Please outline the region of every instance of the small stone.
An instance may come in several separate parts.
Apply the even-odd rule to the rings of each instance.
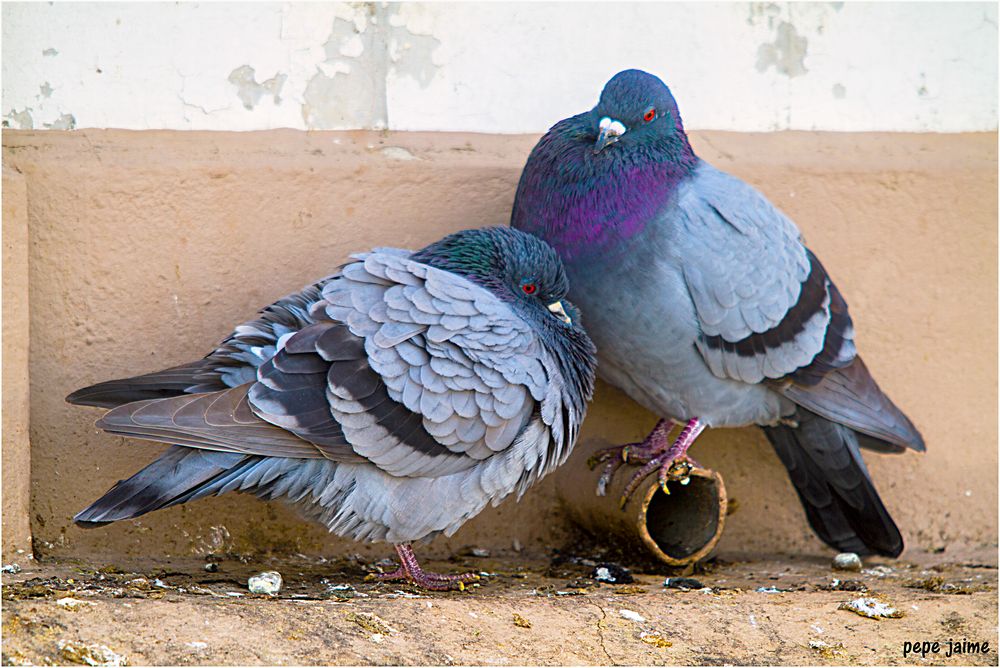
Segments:
[[[766,587],[758,587],[755,591],[758,593],[772,594],[785,593],[786,590],[779,589],[773,586]]]
[[[214,562],[210,562],[203,565],[203,569],[207,572],[212,573],[218,572],[219,568],[218,564]]]
[[[862,569],[862,561],[858,554],[852,552],[838,553],[833,560],[832,565],[835,570],[858,572]]]
[[[519,627],[528,629],[532,628],[531,622],[519,614],[517,613],[513,613],[513,619],[514,625]]]
[[[265,594],[273,596],[280,592],[282,585],[282,577],[280,573],[276,571],[269,571],[260,573],[248,579],[248,588],[251,593],[258,594]]]
[[[596,565],[591,575],[591,579],[612,584],[630,584],[635,581],[629,570],[617,564],[611,563],[601,563]]]
[[[489,550],[482,548],[473,548],[471,551],[472,556],[480,558],[489,558],[490,554]]]
[[[12,563],[10,564],[4,565],[0,568],[0,572],[8,574],[16,574],[21,572],[22,568],[16,563]]]

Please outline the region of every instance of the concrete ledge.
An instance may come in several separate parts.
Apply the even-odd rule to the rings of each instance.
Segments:
[[[229,495],[86,533],[70,524],[70,516],[160,451],[156,446],[99,434],[91,425],[99,412],[65,405],[63,396],[82,385],[113,377],[147,371],[199,357],[259,307],[335,269],[349,253],[379,245],[416,247],[459,228],[506,223],[520,169],[536,137],[460,134],[270,131],[248,133],[89,131],[75,132],[4,132],[4,163],[18,167],[27,181],[30,228],[32,481],[35,542],[45,554],[171,554],[263,550],[386,553],[329,537],[276,505]],[[929,443],[926,456],[867,457],[879,489],[913,550],[956,549],[996,544],[997,463],[997,189],[996,134],[944,135],[704,132],[692,140],[705,159],[753,183],[796,220],[848,300],[858,329],[860,350],[884,389],[912,416]],[[729,520],[721,550],[825,552],[810,532],[786,474],[757,429],[713,431],[698,442],[698,461],[721,471],[740,509]],[[523,499],[483,513],[452,539],[435,541],[424,553],[444,554],[469,543],[504,551],[516,543],[532,551],[558,544],[570,535],[565,516],[554,502],[558,472]],[[610,388],[601,385],[576,456],[585,457],[590,439],[624,442],[641,438],[655,419]]]

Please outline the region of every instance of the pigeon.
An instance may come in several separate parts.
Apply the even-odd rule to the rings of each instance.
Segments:
[[[428,589],[462,588],[476,575],[442,575],[421,570],[411,544],[454,532],[487,505],[523,492],[566,460],[572,450],[593,389],[596,353],[574,306],[564,299],[569,285],[556,252],[539,239],[504,226],[457,232],[415,252],[386,247],[355,255],[339,271],[261,310],[259,318],[237,325],[230,336],[203,359],[153,373],[95,384],[68,395],[71,403],[112,409],[95,424],[108,433],[172,444],[158,459],[115,487],[73,518],[82,527],[93,527],[228,491],[251,493],[263,499],[283,499],[339,536],[394,544],[401,566],[381,579],[404,580]]]
[[[606,462],[597,487],[601,495],[623,461],[643,465],[625,487],[624,502],[642,479],[656,471],[665,492],[669,481],[683,481],[695,462],[686,452],[705,427],[761,426],[789,474],[814,533],[838,551],[899,556],[904,540],[873,485],[858,448],[887,453],[926,449],[914,424],[882,393],[856,350],[854,330],[846,302],[819,259],[805,244],[795,224],[753,187],[701,160],[692,150],[670,89],[657,76],[635,69],[619,72],[606,85],[595,108],[556,123],[533,148],[519,181],[511,218],[512,227],[540,236],[560,253],[572,285],[570,296],[588,314],[588,331],[598,348],[599,375],[663,418],[643,442],[598,452],[590,464]],[[681,428],[676,438],[669,437],[675,424]]]

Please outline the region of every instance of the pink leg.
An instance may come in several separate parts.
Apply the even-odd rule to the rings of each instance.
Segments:
[[[671,446],[665,451],[649,460],[639,471],[635,473],[626,486],[621,497],[621,506],[624,507],[629,497],[635,490],[644,478],[659,468],[659,479],[660,485],[664,492],[669,494],[667,483],[670,478],[683,481],[692,468],[700,465],[687,455],[687,451],[706,426],[695,417],[687,423]],[[684,467],[683,472],[676,470]]]
[[[478,580],[479,576],[474,573],[469,573],[457,575],[449,575],[426,572],[420,567],[410,544],[397,544],[395,548],[400,559],[401,564],[399,568],[390,573],[374,575],[374,579],[385,581],[405,580],[429,590],[448,590],[456,587],[460,590],[464,590],[466,582]]]

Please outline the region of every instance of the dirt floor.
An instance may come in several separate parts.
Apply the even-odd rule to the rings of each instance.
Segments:
[[[555,554],[546,559],[477,556],[471,552],[424,566],[441,571],[474,570],[485,574],[480,584],[464,592],[426,593],[407,586],[367,581],[365,576],[390,562],[371,563],[357,557],[327,560],[300,555],[280,558],[219,557],[84,565],[78,562],[22,562],[22,572],[3,575],[3,664],[12,665],[85,663],[110,665],[403,664],[561,665],[566,664],[948,664],[997,665],[997,552],[966,556],[928,554],[901,561],[866,562],[862,572],[836,571],[821,557],[717,558],[684,573],[673,573],[686,588],[666,588],[664,572],[633,573],[634,583],[603,583],[593,579],[602,557]],[[842,603],[870,595],[894,607],[901,618],[870,619],[841,608]],[[266,569],[282,572],[285,584],[277,596],[250,594],[247,577]],[[904,642],[922,643],[925,654],[904,652]]]

